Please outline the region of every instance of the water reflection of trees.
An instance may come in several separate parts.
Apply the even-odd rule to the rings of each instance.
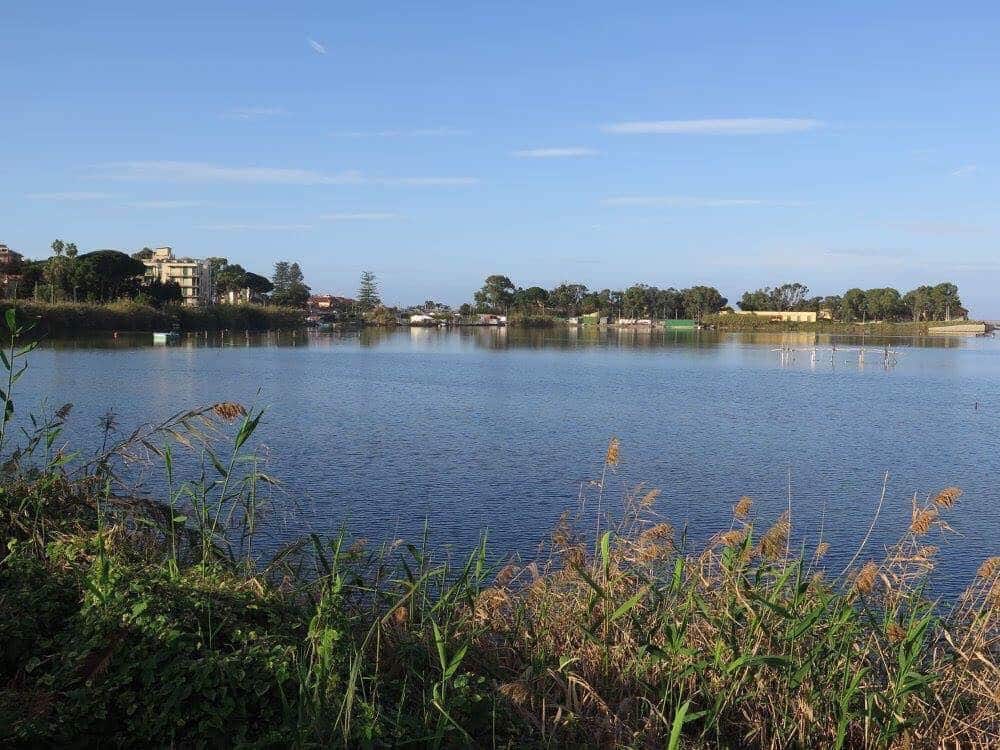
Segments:
[[[806,332],[730,332],[667,330],[657,328],[567,327],[532,329],[487,326],[452,329],[371,327],[324,332],[310,331],[230,332],[217,331],[184,333],[178,341],[168,343],[167,348],[278,347],[326,347],[350,345],[372,348],[393,342],[419,346],[457,343],[461,345],[493,350],[518,349],[545,349],[568,350],[592,347],[624,350],[678,348],[693,350],[713,350],[726,345],[763,345],[775,347],[867,347],[960,348],[966,344],[963,336],[918,336],[902,337],[841,335]],[[153,343],[151,333],[121,332],[117,334],[106,333],[45,340],[44,346],[58,350],[88,349],[123,350],[165,345]]]

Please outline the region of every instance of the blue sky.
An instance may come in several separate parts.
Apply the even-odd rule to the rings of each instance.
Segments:
[[[505,273],[521,285],[579,281],[593,287],[622,287],[639,280],[660,285],[715,284],[732,300],[745,289],[798,279],[822,295],[853,286],[909,286],[954,279],[974,314],[1000,319],[1000,192],[999,7],[986,3],[580,3],[120,3],[8,3],[0,27],[0,242],[39,258],[57,236],[87,249],[168,244],[187,256],[221,255],[266,274],[275,259],[299,260],[314,290],[353,294],[361,269],[376,271],[387,302],[464,301],[489,273]]]

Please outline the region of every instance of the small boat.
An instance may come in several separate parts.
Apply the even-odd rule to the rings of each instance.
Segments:
[[[173,342],[179,340],[181,336],[180,332],[175,330],[165,332],[153,332],[153,344],[165,344],[169,342]]]

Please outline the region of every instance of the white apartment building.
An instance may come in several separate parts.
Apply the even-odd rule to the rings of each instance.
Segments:
[[[212,289],[211,268],[206,261],[184,257],[174,257],[171,247],[161,247],[136,255],[146,266],[145,278],[149,280],[158,280],[163,283],[174,281],[181,287],[183,304],[190,306],[204,305],[211,303]]]

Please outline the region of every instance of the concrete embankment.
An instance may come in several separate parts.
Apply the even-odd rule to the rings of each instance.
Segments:
[[[942,334],[975,335],[985,334],[987,331],[987,327],[985,323],[970,323],[966,324],[961,324],[942,326],[929,326],[928,333],[933,335]]]

